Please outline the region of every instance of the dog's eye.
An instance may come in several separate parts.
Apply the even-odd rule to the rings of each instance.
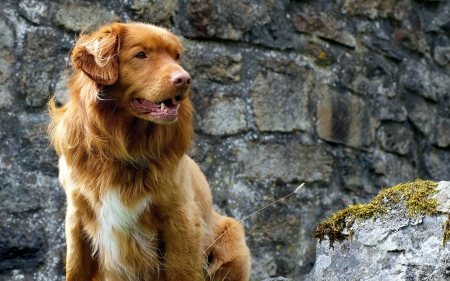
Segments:
[[[181,56],[178,52],[175,57],[175,60],[179,61],[180,59],[181,61]]]
[[[146,54],[143,52],[139,52],[135,57],[139,59],[142,59],[147,58]]]

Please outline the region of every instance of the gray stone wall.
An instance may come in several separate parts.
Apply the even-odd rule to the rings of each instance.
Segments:
[[[116,20],[153,22],[167,27],[185,38],[186,52],[183,63],[194,79],[192,95],[197,112],[195,148],[191,153],[208,177],[217,207],[229,215],[240,219],[271,202],[290,193],[303,181],[307,184],[300,192],[244,221],[254,261],[253,281],[279,276],[302,280],[314,265],[316,242],[310,237],[317,224],[332,213],[350,204],[366,202],[383,188],[416,179],[450,180],[450,2],[401,0],[389,1],[372,0],[368,1],[224,0],[96,0],[88,1],[1,0],[0,8],[0,280],[62,280],[64,273],[64,219],[65,198],[57,180],[57,158],[46,137],[45,102],[55,91],[62,100],[67,93],[64,83],[68,68],[68,58],[76,33]]]

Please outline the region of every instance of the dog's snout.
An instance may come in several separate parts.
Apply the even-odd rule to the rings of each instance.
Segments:
[[[171,82],[177,87],[189,87],[192,81],[191,77],[190,76],[187,72],[179,72],[181,73],[176,73],[171,76]]]

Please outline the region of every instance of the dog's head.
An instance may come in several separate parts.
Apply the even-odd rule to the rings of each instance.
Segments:
[[[87,77],[98,85],[99,92],[96,98],[97,102],[103,100],[114,100],[116,106],[135,117],[143,119],[160,124],[167,124],[174,123],[179,118],[179,107],[186,103],[187,107],[189,102],[184,100],[188,97],[191,81],[191,77],[180,65],[182,54],[184,49],[179,38],[166,29],[147,24],[135,23],[122,24],[116,23],[103,27],[94,33],[80,37],[73,50],[72,57],[72,62],[76,71],[82,71]]]

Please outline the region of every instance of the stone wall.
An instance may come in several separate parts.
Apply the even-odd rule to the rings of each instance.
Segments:
[[[366,202],[383,188],[419,178],[448,181],[450,174],[450,2],[401,0],[342,1],[252,0],[107,0],[86,1],[2,0],[0,7],[0,280],[60,280],[64,273],[64,230],[63,223],[65,198],[57,180],[57,158],[46,137],[47,117],[44,113],[46,100],[55,92],[62,97],[67,93],[64,83],[68,67],[68,55],[77,33],[114,20],[153,22],[167,27],[185,37],[186,52],[183,63],[194,79],[192,95],[197,112],[195,149],[191,154],[207,175],[217,207],[229,215],[240,219],[271,202],[290,193],[303,181],[307,184],[300,192],[244,221],[254,260],[253,281],[281,275],[301,280],[314,266],[316,241],[311,237],[318,223],[334,212],[350,204]]]

